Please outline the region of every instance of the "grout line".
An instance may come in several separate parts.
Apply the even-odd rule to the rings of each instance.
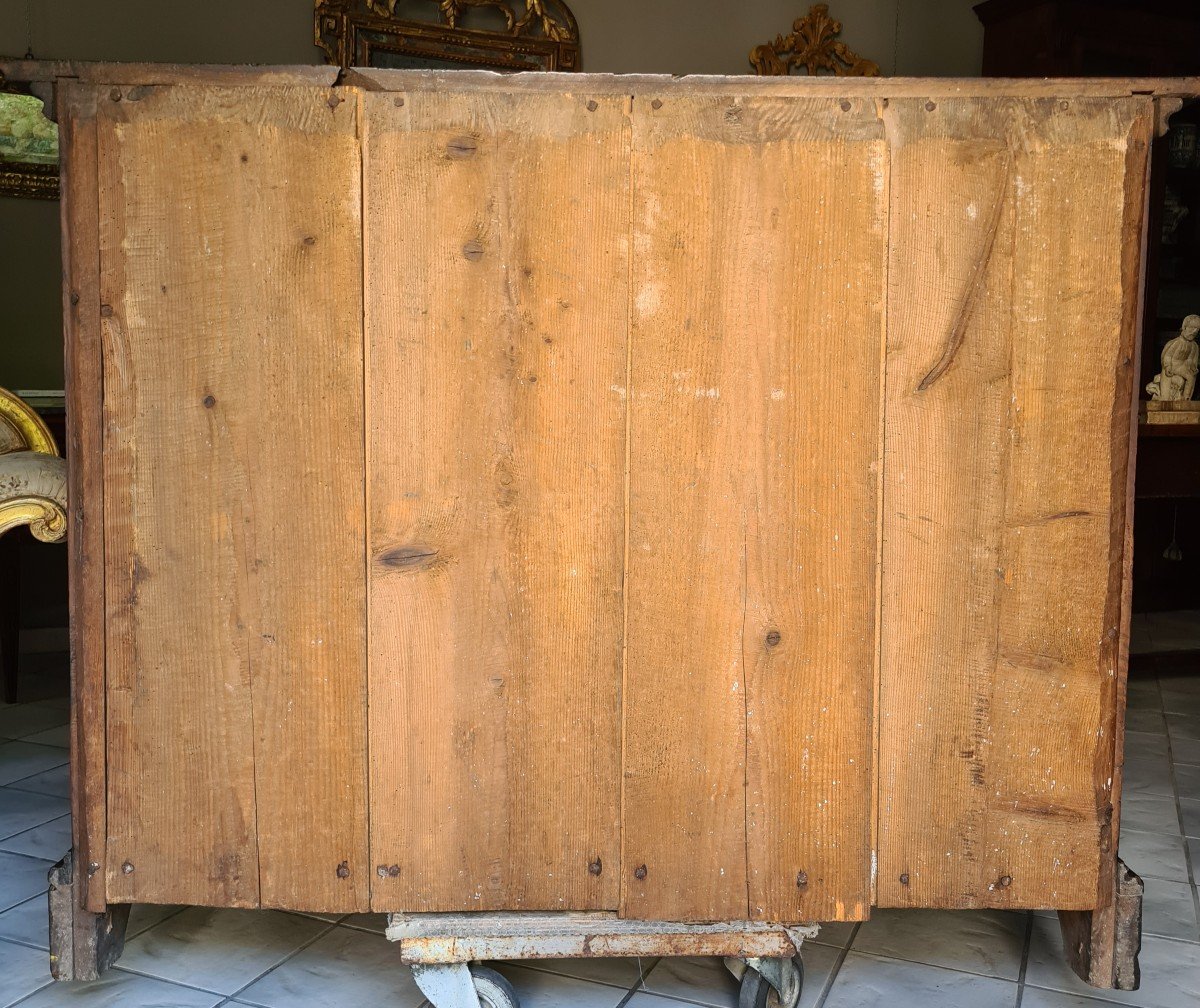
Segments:
[[[1032,912],[1027,912],[1025,931],[1018,981],[1017,996],[1014,1008],[1021,1008],[1025,989],[1033,926],[1033,916]]]
[[[256,976],[241,987],[226,997],[236,999],[250,987],[294,958],[317,942],[331,933],[338,927],[338,923],[331,923],[325,928],[318,932],[314,937],[297,948],[263,972]],[[319,920],[321,918],[308,918]]]
[[[26,854],[22,852],[16,851],[3,850],[3,853],[18,857],[24,858],[32,861],[36,861],[49,867],[52,867],[55,863],[55,861],[33,855]],[[27,900],[23,900],[19,902],[27,902]],[[8,837],[4,840],[11,839],[11,837]],[[44,895],[46,890],[42,890]]]
[[[0,936],[0,943],[13,945],[39,952],[48,956],[48,947],[34,944],[29,941],[9,936]],[[7,909],[15,909],[25,904],[21,903]],[[31,902],[30,899],[24,902]]]
[[[41,986],[12,1002],[7,1008],[17,1008],[17,1006],[27,1001],[48,987],[53,985],[56,981],[51,979]]]
[[[509,966],[521,968],[553,976],[595,984],[618,990],[630,990],[624,984],[587,977],[583,977],[542,966],[534,965],[545,960],[531,959],[527,960],[494,960]],[[634,986],[641,982],[640,975]]]
[[[856,922],[845,946],[841,949],[818,998],[814,1004],[814,1008],[823,1008],[844,963],[862,926],[862,922]]]

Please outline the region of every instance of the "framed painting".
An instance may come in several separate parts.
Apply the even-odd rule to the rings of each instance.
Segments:
[[[57,199],[59,195],[59,146],[57,125],[46,116],[43,100],[0,81],[0,195],[49,199]]]

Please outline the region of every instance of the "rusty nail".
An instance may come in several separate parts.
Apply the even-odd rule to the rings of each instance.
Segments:
[[[70,295],[70,302],[73,306],[78,304],[80,300],[80,296],[77,291],[72,291]]]
[[[216,402],[215,397],[210,394],[203,397],[202,403],[205,408],[212,408]]]
[[[387,866],[382,864],[377,867],[377,875],[381,878],[387,878]]]
[[[595,111],[598,107],[598,103],[594,100],[589,100],[586,106],[589,111]]]
[[[398,865],[394,864],[389,866],[387,870],[388,877],[394,878],[400,876],[400,869]]]
[[[907,872],[900,874],[899,879],[900,883],[905,886],[909,885],[910,877]]]
[[[851,110],[852,106],[851,102],[847,100],[843,100],[840,105],[841,110],[847,112]]]
[[[110,91],[109,96],[112,101],[116,102],[120,102],[122,99],[122,93],[119,89],[115,88]]]
[[[1003,888],[1009,887],[1012,883],[1012,877],[1008,875],[1003,875],[998,881],[999,886]]]
[[[350,870],[347,861],[343,861],[336,867],[336,874],[338,878],[344,879],[350,877]]]
[[[773,630],[767,633],[765,640],[769,647],[774,647],[780,644],[782,638],[780,632],[776,630]]]
[[[927,101],[924,107],[926,111],[930,112],[934,111],[937,107],[935,103],[931,101]]]
[[[602,872],[602,863],[601,858],[597,857],[589,863],[588,868],[589,873],[594,876],[599,876]]]
[[[807,874],[804,870],[800,870],[797,874],[796,881],[797,887],[803,889],[807,887],[808,883],[808,878]]]
[[[397,96],[393,101],[394,107],[403,107],[405,103],[405,99],[401,96]]]
[[[113,315],[113,309],[110,305],[102,304],[100,308],[100,313],[101,317],[108,318]]]
[[[99,871],[100,867],[99,862],[93,861],[87,865],[87,873],[89,877],[93,876]]]
[[[133,873],[135,869],[133,863],[127,860],[123,864],[121,869],[124,874],[128,875]]]
[[[635,869],[634,874],[639,881],[645,879],[648,873],[646,865],[642,864]]]
[[[343,98],[335,94],[331,94],[327,101],[328,106],[331,110],[335,110],[344,100]]]
[[[658,99],[654,99],[651,103],[651,107],[656,110],[661,108],[663,103]]]
[[[463,246],[462,253],[465,258],[472,261],[476,261],[483,257],[483,247],[481,242],[473,239],[469,241]]]

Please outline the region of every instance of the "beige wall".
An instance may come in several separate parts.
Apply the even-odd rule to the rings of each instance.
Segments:
[[[128,61],[299,63],[319,62],[319,54],[311,43],[311,0],[208,0],[190,3],[165,0],[5,0],[0,6],[0,54],[19,56],[31,45],[38,57]],[[579,23],[585,69],[598,72],[747,73],[749,48],[788,29],[792,20],[806,11],[810,0],[571,0]],[[0,197],[0,385],[16,388],[58,388],[62,387],[57,204]],[[970,0],[830,0],[831,12],[845,23],[843,39],[861,54],[878,62],[887,74],[949,76],[978,75],[983,37]]]

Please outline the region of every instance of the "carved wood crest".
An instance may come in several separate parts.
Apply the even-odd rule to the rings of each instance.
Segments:
[[[755,47],[750,52],[749,60],[758,75],[788,76],[795,67],[801,67],[809,76],[824,73],[839,76],[880,76],[880,69],[876,63],[859,56],[837,38],[842,30],[842,23],[830,16],[828,4],[813,4],[807,15],[795,21],[791,33],[777,36],[775,40]]]
[[[316,0],[314,43],[324,51],[328,62],[335,65],[392,68],[476,68],[510,70],[574,71],[580,69],[579,33],[575,17],[564,0]]]

